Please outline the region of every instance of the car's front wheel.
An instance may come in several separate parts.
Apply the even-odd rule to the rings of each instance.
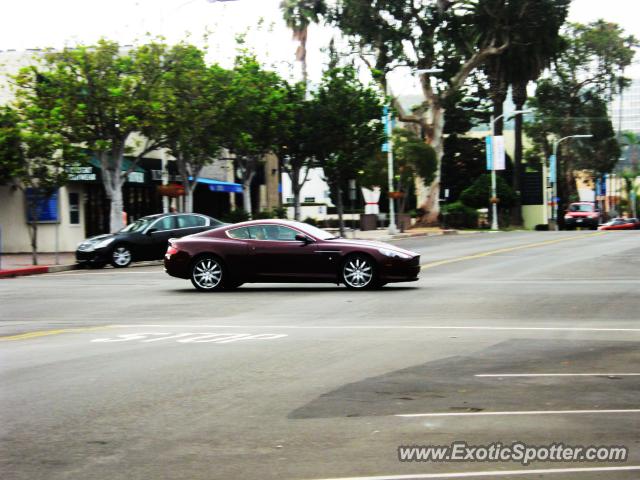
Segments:
[[[212,291],[221,290],[223,287],[223,278],[224,272],[221,262],[216,258],[212,256],[204,256],[197,259],[193,264],[191,270],[191,282],[197,290],[204,291]]]
[[[342,269],[342,280],[346,287],[352,289],[365,289],[374,287],[377,283],[375,267],[373,260],[367,256],[361,255],[354,255],[347,258]]]
[[[111,265],[116,268],[123,268],[127,267],[131,264],[132,260],[132,253],[129,247],[121,245],[116,245],[113,250],[111,257]]]

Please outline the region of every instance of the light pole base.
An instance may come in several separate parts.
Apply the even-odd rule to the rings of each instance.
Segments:
[[[391,223],[388,228],[388,232],[390,235],[394,235],[398,234],[398,229],[395,223]]]

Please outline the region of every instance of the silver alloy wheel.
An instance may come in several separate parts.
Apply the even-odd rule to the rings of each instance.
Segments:
[[[222,269],[219,263],[214,258],[203,258],[194,265],[192,272],[192,276],[193,280],[197,286],[204,290],[211,290],[217,287],[221,283],[222,277]]]
[[[130,264],[132,258],[130,250],[128,248],[120,246],[114,249],[112,256],[113,262],[114,264],[120,267],[124,267]]]
[[[370,261],[360,257],[355,257],[348,260],[345,264],[343,270],[343,277],[348,286],[355,288],[365,288],[371,283],[373,276],[373,271]]]

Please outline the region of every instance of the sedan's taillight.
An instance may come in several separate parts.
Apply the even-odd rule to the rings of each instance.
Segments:
[[[171,257],[170,256],[175,254],[179,251],[174,244],[170,241],[166,254],[167,257]]]

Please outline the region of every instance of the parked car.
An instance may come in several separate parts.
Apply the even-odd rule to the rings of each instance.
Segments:
[[[157,214],[140,218],[116,233],[95,236],[87,239],[78,245],[76,252],[77,263],[100,268],[109,263],[117,268],[127,267],[134,261],[161,259],[166,251],[169,238],[177,238],[216,228],[226,224],[214,218],[199,214]]]
[[[570,204],[564,216],[565,229],[586,228],[596,230],[600,222],[601,214],[600,212],[594,204],[590,202],[576,202]]]
[[[600,226],[597,230],[633,230],[640,229],[640,221],[636,218],[616,218]]]
[[[257,220],[227,226],[181,239],[171,239],[164,261],[166,272],[174,277],[190,279],[195,288],[202,291],[211,291],[235,288],[246,282],[325,282],[342,284],[351,289],[366,289],[380,287],[390,282],[408,282],[417,280],[420,269],[420,255],[387,243],[339,238],[323,230],[304,223],[282,220]]]

